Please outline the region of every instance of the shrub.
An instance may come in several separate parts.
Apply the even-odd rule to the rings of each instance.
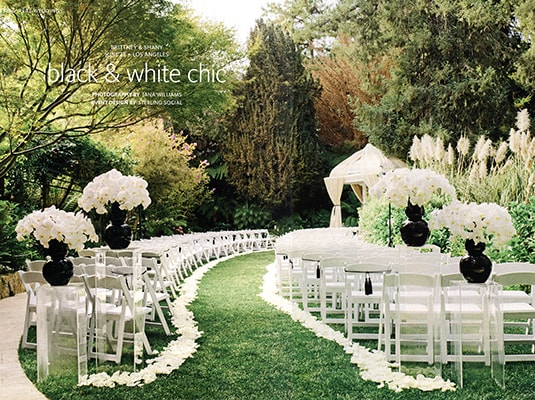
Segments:
[[[234,214],[234,222],[235,226],[239,229],[247,229],[266,228],[271,220],[271,215],[268,211],[261,207],[255,204],[250,205],[246,204],[236,208]]]
[[[30,257],[33,253],[31,249],[31,245],[27,246],[24,242],[19,242],[16,238],[15,227],[20,217],[17,206],[13,203],[8,201],[0,201],[0,273],[8,272],[14,270],[18,270],[24,268],[24,261],[26,257]]]

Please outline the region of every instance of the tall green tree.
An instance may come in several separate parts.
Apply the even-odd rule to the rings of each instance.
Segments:
[[[236,92],[237,108],[230,118],[225,153],[230,182],[244,199],[256,202],[270,210],[275,217],[291,214],[297,205],[302,205],[314,197],[314,188],[320,184],[321,160],[317,138],[314,111],[314,98],[318,92],[318,85],[304,69],[301,56],[293,40],[279,26],[259,20],[251,34],[248,45],[249,64],[242,84]]]
[[[515,15],[518,21],[518,27],[523,37],[529,42],[529,48],[524,52],[519,61],[515,77],[520,83],[526,87],[529,92],[529,100],[532,100],[535,90],[535,13],[535,0],[524,0],[518,2],[515,9]]]
[[[338,22],[337,31],[344,32],[354,38],[354,62],[366,65],[381,60],[389,60],[391,67],[384,76],[380,89],[380,103],[368,103],[356,98],[354,104],[357,126],[369,136],[371,142],[401,157],[405,157],[414,135],[420,136],[426,133],[453,141],[462,135],[473,136],[486,133],[495,138],[506,134],[516,115],[515,103],[525,100],[527,94],[512,78],[517,62],[525,50],[525,44],[515,25],[514,0],[489,1],[439,0],[435,1],[391,0],[341,0],[333,15],[333,20]],[[378,90],[375,85],[369,84],[373,90]]]
[[[27,0],[0,0],[0,146],[0,178],[4,177],[18,157],[66,138],[101,132],[134,124],[142,119],[163,113],[172,115],[181,127],[186,127],[188,119],[200,118],[208,108],[220,109],[227,101],[222,85],[230,78],[225,70],[234,57],[225,53],[232,45],[231,34],[220,26],[203,29],[185,7],[167,0],[124,0],[120,1],[98,0],[81,1],[75,0]]]
[[[158,17],[169,12],[171,5],[167,0],[128,0],[117,2],[98,0],[83,2],[71,0],[51,1],[47,0],[21,1],[3,0],[0,4],[2,11],[0,18],[0,56],[2,60],[0,86],[0,177],[4,176],[14,163],[17,157],[70,136],[78,136],[128,124],[139,115],[141,106],[130,106],[110,101],[94,101],[118,99],[94,97],[94,93],[132,92],[132,82],[117,75],[121,69],[138,61],[132,54],[128,55],[123,47],[135,43],[152,44],[163,26],[156,23]]]

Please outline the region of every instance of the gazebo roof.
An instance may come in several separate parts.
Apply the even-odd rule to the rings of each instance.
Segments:
[[[405,167],[405,165],[401,160],[394,158],[385,156],[383,152],[371,144],[369,142],[364,148],[356,152],[339,164],[330,172],[329,177],[344,178],[344,183],[350,184],[353,183],[363,183],[369,186],[373,185],[376,181],[381,173],[398,168]]]

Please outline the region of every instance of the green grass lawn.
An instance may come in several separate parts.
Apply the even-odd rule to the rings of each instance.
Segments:
[[[36,385],[50,400],[69,399],[105,399],[109,400],[142,399],[158,400],[245,399],[287,400],[294,399],[353,399],[357,400],[370,399],[500,399],[515,400],[535,398],[535,363],[512,363],[506,365],[506,390],[499,389],[490,377],[490,369],[480,364],[465,364],[465,387],[454,392],[423,392],[413,389],[397,393],[386,388],[378,389],[374,383],[361,380],[357,366],[350,363],[350,358],[337,343],[319,338],[286,315],[271,307],[258,296],[266,266],[274,261],[273,251],[240,256],[220,263],[206,274],[200,284],[197,298],[190,307],[203,334],[199,341],[200,349],[177,370],[167,376],[161,374],[156,381],[141,387],[118,386],[114,388],[77,387],[74,375],[51,379]],[[34,382],[36,377],[36,352],[24,349],[19,352],[24,370]],[[156,328],[149,329],[149,339],[154,347],[161,349],[169,339]],[[450,365],[446,365],[443,371],[444,377],[454,380]]]

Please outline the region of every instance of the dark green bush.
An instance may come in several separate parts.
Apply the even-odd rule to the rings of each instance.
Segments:
[[[528,203],[512,203],[509,208],[509,212],[512,218],[514,226],[516,230],[516,234],[510,242],[508,247],[493,254],[493,260],[497,262],[515,261],[535,263],[535,197],[531,197]]]
[[[24,261],[26,257],[30,257],[33,253],[32,246],[24,242],[19,242],[16,238],[15,228],[19,219],[22,217],[19,213],[18,208],[16,204],[8,201],[0,201],[0,273],[22,269],[24,266]]]

